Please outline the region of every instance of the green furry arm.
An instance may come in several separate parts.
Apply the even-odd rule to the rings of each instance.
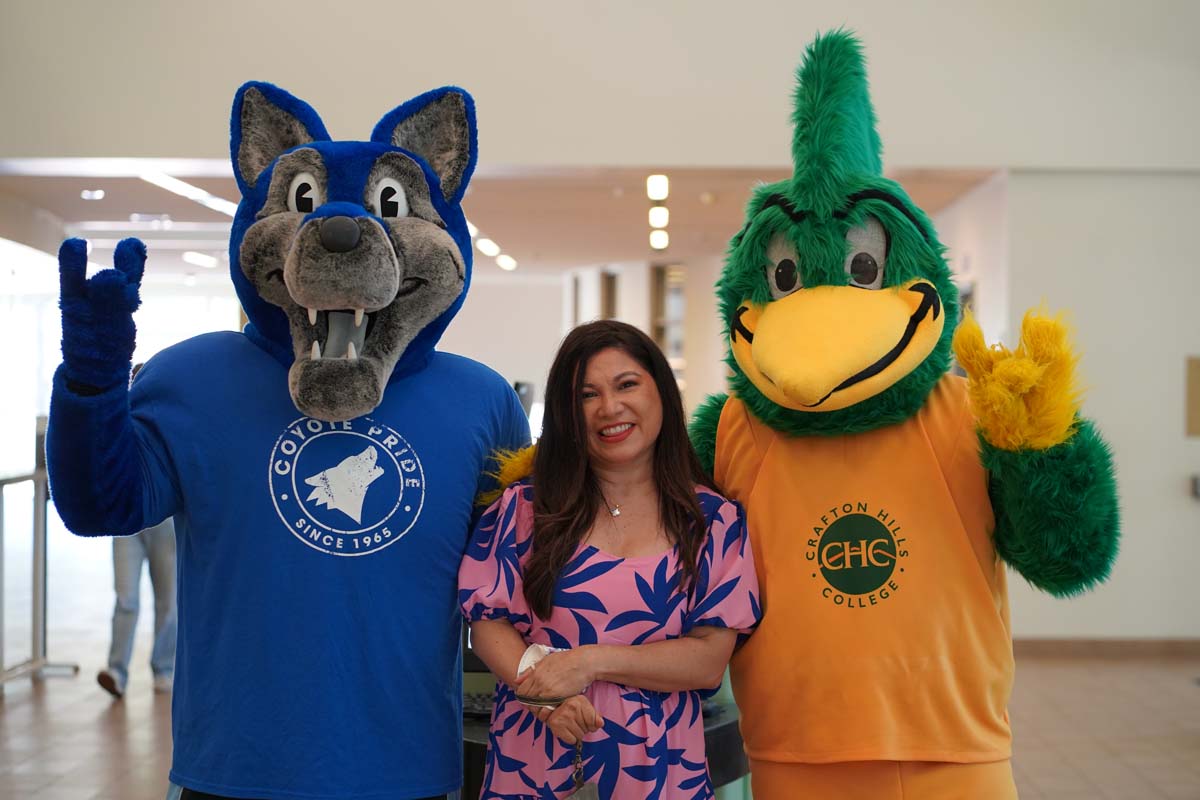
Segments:
[[[702,465],[707,473],[711,476],[714,468],[718,423],[727,398],[725,392],[707,397],[696,411],[692,421],[689,426],[689,437]]]
[[[1056,596],[1075,595],[1092,587],[1107,578],[1118,549],[1120,518],[1110,449],[1089,420],[1081,420],[1073,436],[1063,443],[1044,450],[1005,451],[990,445],[981,437],[983,463],[990,474],[990,493],[996,520],[995,542],[999,555],[1033,585]]]

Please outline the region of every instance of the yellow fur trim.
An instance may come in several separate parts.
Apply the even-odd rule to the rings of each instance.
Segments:
[[[485,473],[489,476],[496,479],[498,488],[492,491],[480,494],[476,500],[476,505],[485,506],[490,505],[497,500],[508,486],[532,474],[536,444],[517,451],[503,450],[494,452],[492,459],[497,463],[497,471]]]
[[[1004,450],[1046,449],[1062,443],[1073,435],[1080,404],[1080,391],[1075,382],[1075,367],[1079,357],[1071,347],[1068,324],[1060,316],[1051,316],[1043,309],[1029,310],[1023,319],[1019,346],[1013,352],[999,344],[988,347],[978,324],[968,312],[956,332],[953,344],[958,361],[968,375],[970,400],[984,438],[993,445]]]

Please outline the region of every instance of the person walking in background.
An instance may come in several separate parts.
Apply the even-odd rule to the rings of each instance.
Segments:
[[[176,596],[176,543],[173,518],[169,517],[162,522],[131,536],[113,537],[112,546],[116,600],[112,621],[112,635],[107,667],[97,674],[98,684],[116,698],[123,697],[127,684],[139,610],[139,596],[143,562],[148,562],[155,607],[154,639],[150,658],[154,692],[166,693],[172,691],[177,631]],[[132,373],[135,377],[143,364],[134,365]]]
[[[112,636],[107,668],[98,673],[97,682],[117,699],[123,696],[127,683],[139,610],[139,590],[143,563],[148,561],[155,608],[154,637],[150,660],[155,692],[170,692],[173,684],[177,625],[175,579],[176,540],[172,517],[161,523],[131,536],[113,538],[113,560],[116,601],[112,621]]]

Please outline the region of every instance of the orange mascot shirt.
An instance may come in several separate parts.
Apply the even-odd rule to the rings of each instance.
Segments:
[[[947,375],[934,389],[921,411],[903,423],[855,435],[788,437],[764,425],[735,397],[726,402],[719,422],[714,476],[727,495],[744,503],[761,589],[764,620],[731,662],[733,686],[748,756],[767,761],[822,763],[857,760],[981,762],[1011,757],[1007,706],[1014,674],[1005,573],[992,542],[993,518],[964,380]]]

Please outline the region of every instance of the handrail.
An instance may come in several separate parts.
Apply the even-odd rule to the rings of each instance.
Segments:
[[[35,439],[35,470],[31,474],[0,478],[0,670],[0,695],[8,681],[27,675],[37,680],[56,674],[76,675],[80,668],[75,664],[57,664],[49,662],[47,652],[47,513],[49,498],[48,479],[45,460],[45,435],[48,417],[38,416]],[[33,525],[32,606],[31,655],[29,659],[11,667],[4,668],[4,510],[3,487],[32,480],[34,491]]]

